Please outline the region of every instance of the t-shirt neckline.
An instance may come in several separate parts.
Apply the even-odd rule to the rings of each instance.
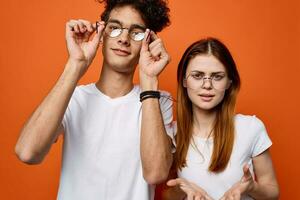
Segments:
[[[114,98],[112,98],[105,94],[100,90],[97,87],[95,83],[92,83],[93,89],[97,95],[98,95],[106,100],[113,102],[127,100],[125,99],[129,99],[134,96],[135,92],[136,94],[139,88],[137,85],[134,85],[132,89],[126,94],[122,96]]]

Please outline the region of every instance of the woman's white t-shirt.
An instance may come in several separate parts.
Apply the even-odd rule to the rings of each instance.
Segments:
[[[235,117],[235,140],[231,157],[227,167],[223,172],[217,174],[209,172],[208,169],[213,148],[213,138],[206,139],[195,136],[194,141],[195,145],[191,144],[188,150],[186,161],[187,166],[180,171],[178,171],[178,177],[181,177],[195,183],[202,188],[214,199],[220,199],[224,194],[228,190],[237,182],[240,180],[243,175],[243,165],[249,162],[252,169],[251,161],[253,157],[257,156],[269,148],[272,144],[272,143],[261,120],[260,120],[254,116],[250,116],[238,114]],[[248,200],[253,199],[249,196],[243,196],[241,200]],[[194,148],[196,144],[197,148]]]

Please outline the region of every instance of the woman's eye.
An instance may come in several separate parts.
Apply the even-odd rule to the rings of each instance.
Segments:
[[[203,75],[201,74],[192,74],[192,77],[196,79],[202,79],[203,77]]]
[[[215,75],[214,74],[213,79],[218,81],[219,80],[220,80],[225,76],[221,75]]]

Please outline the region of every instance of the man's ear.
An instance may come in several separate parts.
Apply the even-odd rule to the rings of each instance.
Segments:
[[[185,77],[183,80],[183,87],[185,87],[186,89],[187,85],[187,81]]]

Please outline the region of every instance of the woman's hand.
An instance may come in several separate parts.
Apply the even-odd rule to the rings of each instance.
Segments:
[[[220,200],[240,200],[242,195],[248,193],[252,190],[253,190],[255,183],[253,178],[249,169],[249,165],[247,163],[245,166],[244,164],[243,170],[244,174],[240,181],[233,185],[223,196]]]
[[[178,178],[170,180],[167,183],[168,186],[173,187],[177,186],[186,194],[186,198],[184,199],[191,200],[212,200],[212,199],[207,193],[205,190],[193,183],[186,180],[186,179],[181,178]]]

